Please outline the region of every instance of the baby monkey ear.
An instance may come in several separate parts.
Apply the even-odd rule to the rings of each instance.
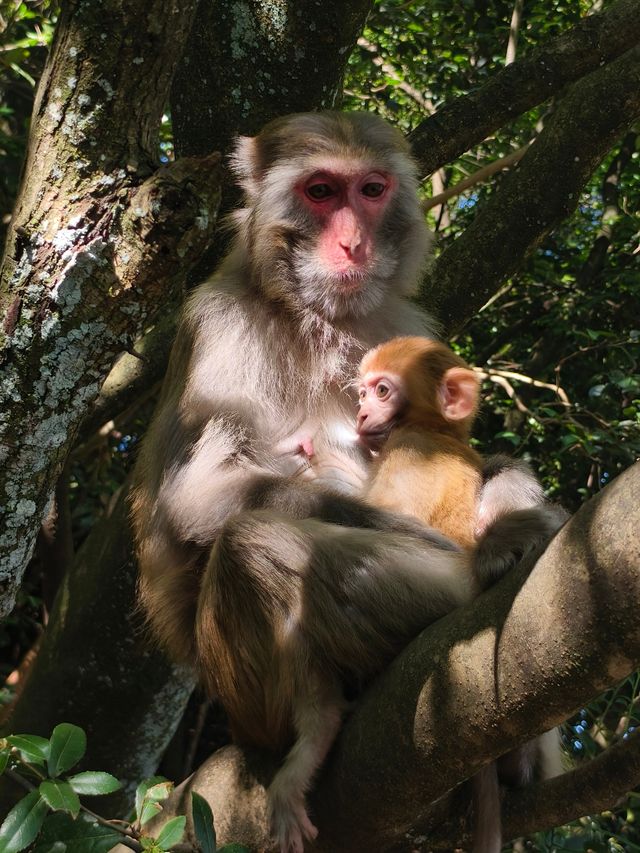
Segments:
[[[443,416],[449,421],[456,421],[471,417],[476,413],[479,401],[479,378],[475,372],[467,368],[455,367],[446,371],[443,376],[440,388],[440,398]]]

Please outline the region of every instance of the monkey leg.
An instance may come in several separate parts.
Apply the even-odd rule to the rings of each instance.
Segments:
[[[365,679],[379,671],[424,627],[473,597],[475,589],[468,555],[444,541],[416,538],[403,533],[351,528],[310,519],[292,519],[272,510],[253,510],[236,515],[225,524],[212,550],[202,581],[196,627],[197,667],[209,690],[220,698],[229,715],[237,739],[279,751],[294,743],[269,792],[274,824],[284,851],[299,853],[304,838],[314,837],[315,829],[306,815],[304,796],[339,727],[344,703],[340,690],[342,679]]]
[[[295,741],[282,766],[276,774],[268,790],[268,797],[272,829],[279,843],[281,853],[303,853],[303,839],[312,840],[317,837],[317,829],[310,820],[305,805],[305,796],[315,773],[326,757],[340,728],[343,712],[346,706],[339,681],[320,673],[318,676],[309,675],[306,689],[302,689],[294,709],[294,721]]]

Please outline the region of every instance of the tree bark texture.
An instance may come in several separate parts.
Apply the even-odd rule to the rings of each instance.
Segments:
[[[288,113],[333,108],[339,99],[347,61],[373,4],[368,0],[268,0],[201,0],[194,28],[175,76],[172,92],[172,114],[177,153],[184,156],[205,155],[213,151],[227,152],[236,134],[255,135],[271,118]]]
[[[597,694],[621,680],[640,665],[640,621],[636,605],[640,594],[640,466],[638,462],[589,502],[566,524],[531,571],[522,565],[470,606],[457,610],[423,632],[374,683],[347,722],[310,802],[321,833],[313,850],[337,853],[344,851],[450,848],[469,843],[471,824],[469,788],[460,784],[491,759],[557,724]],[[527,790],[508,793],[504,806],[506,839],[559,824],[577,816],[609,807],[631,787],[640,762],[637,738],[575,771]],[[219,843],[237,841],[259,849],[268,848],[265,795],[273,765],[264,759],[229,746],[213,756],[171,797],[162,820],[187,809],[192,789],[208,798],[214,811]]]
[[[609,64],[585,77],[570,88],[540,135],[517,166],[503,181],[500,187],[482,207],[462,236],[440,255],[421,288],[420,299],[434,310],[448,332],[456,331],[465,319],[475,314],[496,291],[500,284],[517,270],[526,254],[575,209],[585,183],[613,145],[640,116],[640,46],[636,46]]]
[[[0,505],[4,516],[0,534],[0,615],[10,610],[40,522],[78,426],[95,397],[117,353],[128,346],[171,293],[175,293],[189,264],[202,252],[212,233],[219,200],[219,159],[216,154],[202,161],[186,159],[155,171],[158,124],[167,101],[172,73],[187,36],[197,1],[159,0],[82,0],[66,3],[38,90],[23,183],[8,239],[1,277],[2,337],[0,341]]]
[[[636,0],[619,0],[603,12],[584,18],[579,24],[508,65],[478,89],[444,106],[417,126],[409,136],[424,175],[428,175],[461,155],[513,119],[560,92],[566,86],[620,56],[640,42],[640,3]]]

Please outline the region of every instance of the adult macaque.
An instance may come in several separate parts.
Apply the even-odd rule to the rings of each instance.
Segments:
[[[443,343],[416,336],[395,338],[369,351],[362,360],[359,372],[357,430],[361,442],[371,450],[379,451],[366,492],[367,501],[378,507],[408,514],[442,532],[465,549],[478,551],[474,567],[484,585],[506,568],[493,560],[496,536],[507,537],[515,533],[517,541],[535,542],[538,510],[524,509],[501,517],[500,523],[486,528],[486,519],[478,520],[477,511],[482,485],[483,459],[469,444],[471,430],[479,405],[479,377],[466,363]],[[550,732],[489,765],[474,777],[474,853],[500,853],[502,840],[498,770],[509,784],[527,784],[536,772],[548,777],[561,771],[557,733]],[[565,515],[560,508],[548,507],[561,523]]]
[[[288,754],[269,788],[270,809],[281,852],[298,853],[317,833],[305,810],[305,792],[339,729],[344,706],[343,679],[362,681],[378,671],[421,629],[477,593],[469,556],[440,534],[402,516],[371,508],[358,498],[367,477],[367,463],[354,438],[355,400],[345,388],[365,350],[397,334],[431,334],[430,320],[405,299],[420,276],[430,243],[416,193],[416,172],[403,136],[374,115],[326,113],[292,115],[272,122],[257,137],[240,139],[232,162],[245,192],[245,207],[237,213],[235,242],[217,273],[194,292],[186,305],[161,399],[138,463],[133,512],[141,575],[141,596],[156,634],[174,658],[194,665],[204,684],[226,707],[236,739]],[[541,490],[528,473],[496,470],[490,496],[521,483],[510,505],[538,503]],[[494,550],[496,562],[510,564],[517,556],[511,544]],[[538,517],[538,537],[554,533],[544,511]],[[500,513],[480,497],[480,513]]]

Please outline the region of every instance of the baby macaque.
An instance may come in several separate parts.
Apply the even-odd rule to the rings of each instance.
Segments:
[[[357,429],[361,442],[380,453],[367,494],[368,501],[382,508],[406,513],[437,529],[465,548],[471,548],[476,544],[477,508],[482,482],[483,459],[469,445],[470,432],[479,405],[479,379],[463,360],[442,343],[419,337],[398,337],[369,351],[361,361]]]

